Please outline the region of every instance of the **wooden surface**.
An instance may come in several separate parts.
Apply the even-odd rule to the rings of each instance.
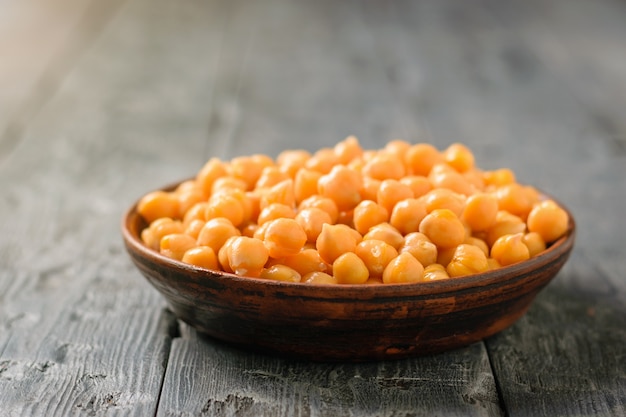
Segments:
[[[3,0],[0,11],[0,416],[136,415],[179,416],[621,416],[626,414],[626,221],[626,24],[626,3],[622,0],[497,2],[493,1],[307,1],[145,0]],[[574,212],[578,225],[577,248],[563,271],[539,296],[526,316],[511,328],[483,342],[448,353],[401,361],[361,364],[313,364],[245,352],[202,337],[172,317],[163,300],[135,270],[123,250],[119,229],[122,212],[145,191],[190,176],[211,156],[226,158],[260,151],[275,156],[281,149],[327,147],[353,133],[368,147],[379,147],[393,138],[431,142],[440,148],[459,140],[473,149],[482,168],[512,167],[520,180],[549,191]]]

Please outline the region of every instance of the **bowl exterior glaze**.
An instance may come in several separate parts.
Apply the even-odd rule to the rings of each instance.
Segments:
[[[241,277],[218,271],[211,271],[168,259],[143,245],[139,234],[146,225],[133,206],[123,218],[122,232],[126,248],[132,260],[144,277],[162,294],[177,317],[203,333],[227,342],[251,349],[316,361],[361,361],[394,359],[441,352],[477,342],[507,328],[525,314],[537,294],[558,272],[568,259],[574,244],[575,225],[570,213],[570,227],[567,234],[549,247],[545,252],[527,261],[483,274],[427,283],[383,285],[311,285],[300,283],[288,283]]]

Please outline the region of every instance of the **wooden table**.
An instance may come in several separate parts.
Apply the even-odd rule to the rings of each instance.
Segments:
[[[436,416],[626,416],[626,220],[626,3],[618,0],[482,1],[339,1],[115,0],[4,0],[0,10],[0,416]],[[200,336],[174,318],[158,293],[138,274],[123,249],[119,227],[123,211],[144,192],[195,173],[208,158],[263,153],[275,156],[284,148],[316,149],[333,144],[352,133],[367,147],[376,149],[395,138],[444,146],[461,141],[473,149],[481,168],[511,167],[520,180],[550,192],[572,210],[578,224],[577,245],[568,263],[517,324],[492,338],[455,351],[407,360],[359,364],[316,364],[246,352]]]

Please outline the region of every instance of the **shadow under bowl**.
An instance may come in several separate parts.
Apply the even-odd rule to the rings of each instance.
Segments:
[[[540,254],[526,261],[484,273],[439,281],[409,284],[353,285],[315,285],[264,280],[204,269],[170,259],[146,247],[141,241],[140,233],[147,225],[137,212],[135,204],[125,213],[122,224],[122,234],[128,254],[141,273],[164,297],[175,315],[201,333],[244,348],[315,361],[342,361],[351,362],[396,359],[441,352],[465,346],[493,335],[509,327],[525,314],[536,296],[556,275],[568,259],[575,241],[575,223],[571,214],[568,232]]]

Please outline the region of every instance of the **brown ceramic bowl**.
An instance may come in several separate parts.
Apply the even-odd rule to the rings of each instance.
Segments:
[[[203,269],[172,260],[144,246],[139,235],[147,223],[138,215],[135,204],[125,215],[122,226],[123,237],[129,255],[142,274],[165,298],[175,315],[201,332],[221,340],[251,349],[318,361],[357,361],[394,359],[440,352],[477,342],[507,328],[525,314],[537,294],[558,272],[569,257],[575,238],[575,223],[572,216],[567,234],[554,243],[543,253],[527,261],[486,273],[427,283],[380,285],[312,285],[241,277],[228,273]]]

